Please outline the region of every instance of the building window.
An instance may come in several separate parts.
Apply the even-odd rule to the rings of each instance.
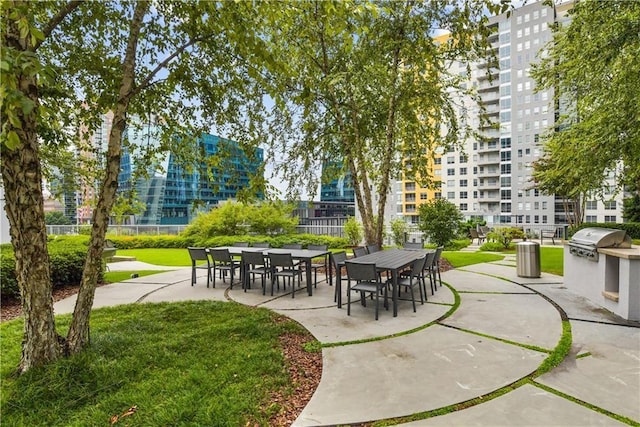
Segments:
[[[447,174],[448,176],[452,176],[455,175],[455,169],[451,168],[447,169]]]
[[[460,199],[467,199],[468,197],[468,192],[466,191],[461,191],[459,194]]]
[[[460,180],[460,187],[467,187],[468,183],[466,179],[462,179],[464,180]]]
[[[434,197],[436,199],[441,199],[442,197],[442,193],[440,192],[435,192]]]
[[[426,193],[420,193],[420,200],[427,200],[428,198],[428,194]]]
[[[447,187],[454,187],[455,185],[455,180],[448,180],[447,183]]]
[[[543,224],[547,224],[548,222],[548,220],[547,215],[543,215],[542,218],[542,222]]]
[[[616,221],[616,216],[614,215],[605,215],[604,220],[605,223],[615,223]]]
[[[449,199],[450,200],[455,198],[455,192],[451,191],[449,192],[447,192],[447,199]]]
[[[597,216],[595,215],[586,215],[586,222],[589,223],[596,223],[597,221]]]
[[[588,210],[596,210],[597,208],[597,201],[593,200],[587,200],[586,203],[585,208]]]
[[[459,205],[459,209],[462,211],[466,211],[468,210],[468,206],[467,203],[462,203]]]
[[[434,164],[437,165],[441,165],[441,160],[442,160],[439,156],[438,158],[434,158]]]
[[[607,210],[615,210],[616,208],[616,202],[615,200],[613,201],[608,201],[604,203],[604,209]]]
[[[461,175],[467,175],[467,168],[460,168],[459,173]]]

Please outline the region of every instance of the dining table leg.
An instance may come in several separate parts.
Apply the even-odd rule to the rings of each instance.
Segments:
[[[310,258],[305,260],[305,265],[306,279],[308,295],[312,296],[313,291],[312,290],[313,286],[312,285],[311,262]]]

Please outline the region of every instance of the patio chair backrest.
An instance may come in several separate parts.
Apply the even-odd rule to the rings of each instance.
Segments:
[[[421,242],[405,242],[403,246],[406,249],[423,249],[423,243]]]
[[[434,260],[436,256],[436,251],[432,251],[434,252],[430,252],[426,255],[425,260],[424,268],[427,269],[431,267],[434,263]]]
[[[242,259],[246,265],[261,266],[265,266],[266,262],[264,256],[261,252],[246,251],[242,251]]]
[[[373,263],[361,263],[346,261],[345,263],[347,271],[347,276],[349,280],[354,280],[360,282],[365,281],[378,282],[378,276],[375,264]]]
[[[230,253],[228,249],[218,249],[213,248],[209,249],[209,251],[214,261],[224,263],[231,263],[232,259]]]
[[[369,245],[366,247],[367,251],[369,254],[380,251],[380,247],[376,244],[372,245]]]
[[[334,265],[335,269],[338,270],[340,265],[345,263],[346,259],[347,261],[347,256],[345,251],[341,251],[339,252],[333,253],[331,258],[332,258]]]
[[[281,247],[284,249],[302,249],[302,244],[285,244]]]
[[[253,244],[253,247],[262,248],[270,248],[271,246],[269,242],[258,242]]]
[[[188,247],[188,251],[191,259],[193,261],[209,260],[208,254],[205,248],[203,247]]]
[[[367,255],[367,249],[364,247],[356,247],[354,248],[353,249],[353,253],[355,258]]]
[[[444,248],[441,246],[436,249],[434,259],[432,263],[433,266],[438,266],[441,255]]]
[[[326,251],[328,248],[328,246],[326,245],[313,245],[311,244],[307,246],[307,249],[310,250]]]
[[[469,232],[472,239],[478,239],[479,237],[478,231],[474,229],[470,229]]]
[[[271,267],[279,267],[292,268],[294,265],[292,256],[288,253],[270,253],[268,254],[270,261]]]
[[[427,260],[427,256],[425,256],[415,260],[412,265],[411,274],[411,276],[416,277],[420,277],[425,266]]]
[[[233,245],[235,247],[249,247],[249,242],[234,242]]]

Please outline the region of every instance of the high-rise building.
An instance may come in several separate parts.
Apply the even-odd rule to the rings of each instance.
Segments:
[[[198,139],[199,151],[205,156],[198,163],[187,167],[179,161],[175,155],[169,152],[156,159],[156,163],[139,165],[127,150],[123,151],[119,181],[119,189],[125,191],[135,187],[137,197],[145,206],[144,212],[135,218],[136,224],[147,225],[163,225],[188,224],[199,211],[207,211],[225,201],[236,198],[239,191],[248,187],[251,177],[256,174],[263,159],[263,149],[256,149],[254,158],[248,158],[235,142],[205,133]],[[153,133],[153,129],[129,137],[147,139]],[[218,156],[217,166],[208,165],[206,159]],[[146,176],[139,176],[135,170],[141,166],[146,168]],[[262,194],[257,195],[262,199]]]
[[[355,195],[350,172],[344,172],[341,176],[332,180],[328,183],[321,184],[321,191],[320,200],[326,202],[336,202],[355,203]],[[335,162],[330,162],[323,165],[323,169],[332,168],[337,168],[340,166]]]
[[[567,25],[572,1],[567,1],[551,7],[542,2],[531,3],[507,13],[489,18],[488,26],[494,31],[489,40],[498,62],[485,61],[471,64],[471,79],[466,83],[477,89],[482,108],[470,100],[460,100],[459,118],[480,131],[484,137],[461,142],[462,149],[442,153],[435,159],[434,176],[441,177],[441,191],[433,196],[445,198],[457,205],[465,217],[484,219],[490,226],[504,224],[521,226],[527,229],[538,230],[568,223],[564,205],[559,197],[544,194],[536,189],[532,179],[532,165],[543,153],[542,133],[556,125],[556,115],[560,113],[554,105],[554,94],[552,90],[536,91],[535,83],[530,74],[531,67],[552,37],[552,27],[555,22]],[[607,202],[587,200],[585,221],[622,222],[620,195],[618,199]],[[417,222],[413,201],[417,201],[415,183],[406,182],[396,183],[397,214],[404,216],[408,222]],[[463,74],[467,68],[467,63],[458,63],[453,71]],[[484,114],[491,122],[480,120]]]

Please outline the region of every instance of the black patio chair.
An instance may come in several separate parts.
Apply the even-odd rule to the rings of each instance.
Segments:
[[[440,287],[442,287],[442,283],[440,271],[440,259],[444,248],[441,246],[436,249],[435,253],[434,258],[430,267],[430,273],[433,278],[434,288],[437,290],[436,276],[440,284]]]
[[[413,311],[416,312],[416,308],[414,290],[415,285],[419,288],[421,302],[423,305],[426,298],[426,288],[423,296],[423,291],[424,269],[426,260],[426,256],[417,259],[413,262],[410,270],[407,275],[398,279],[398,286],[410,291],[413,307]]]
[[[353,252],[354,258],[357,258],[368,254],[367,249],[364,247],[355,247],[354,249],[353,247]]]
[[[375,294],[376,300],[375,319],[378,320],[379,304],[379,294],[384,291],[384,306],[388,311],[388,295],[386,283],[381,282],[374,263],[361,263],[345,261],[347,272],[348,283],[347,288],[347,312],[350,316],[351,292],[353,291],[360,292],[361,296],[361,304],[366,307],[366,301],[365,294]]]
[[[244,292],[250,287],[250,281],[252,276],[254,283],[255,281],[255,275],[261,275],[261,283],[264,296],[266,292],[265,280],[266,282],[266,276],[269,275],[269,270],[268,263],[264,256],[261,252],[243,251],[241,256],[244,268],[243,285]]]
[[[292,298],[294,298],[296,289],[295,290],[296,276],[298,279],[298,284],[301,285],[302,275],[302,269],[294,261],[290,253],[270,253],[268,254],[272,277],[271,295],[273,295],[273,286],[274,280],[279,289],[279,278],[282,277],[288,279],[292,286]]]
[[[405,242],[403,246],[404,249],[423,249],[424,246],[422,242]]]
[[[325,281],[329,280],[328,279],[328,269],[327,256],[321,256],[323,257],[313,258],[311,265],[311,269],[314,274],[314,287],[317,287],[317,273],[319,269],[323,269],[325,273]],[[328,247],[327,245],[313,245],[309,244],[306,249],[310,250],[327,251]]]
[[[233,258],[231,256],[228,249],[222,249],[210,248],[209,251],[213,261],[213,287],[215,287],[216,276],[215,278],[216,269],[220,271],[220,274],[224,284],[227,271],[230,276],[230,287],[232,290],[235,274],[235,270],[239,270],[241,266],[241,261]]]
[[[191,287],[196,283],[196,269],[207,269],[207,289],[209,286],[209,284],[212,278],[212,265],[210,260],[209,255],[204,247],[188,247],[188,251],[191,259],[192,264],[192,268]],[[199,265],[197,261],[206,261],[206,265],[205,263]]]
[[[344,268],[346,269],[345,261],[347,260],[347,255],[345,251],[339,251],[341,252],[332,253],[330,256],[333,267],[335,271],[336,282],[341,279],[342,275],[342,269]],[[338,302],[338,297],[339,287],[336,285],[334,293],[334,302]]]
[[[376,244],[372,244],[374,245],[366,245],[367,253],[370,253],[369,254],[377,252],[381,250],[380,246]]]

